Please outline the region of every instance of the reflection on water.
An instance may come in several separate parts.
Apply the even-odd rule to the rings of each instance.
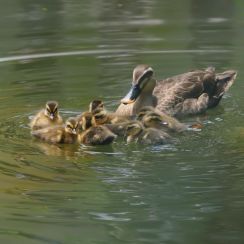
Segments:
[[[5,243],[128,243],[244,243],[243,227],[243,177],[244,135],[243,130],[242,61],[244,51],[242,41],[243,3],[236,1],[199,1],[195,0],[173,1],[81,1],[34,1],[24,0],[18,3],[4,4],[0,10],[2,20],[0,24],[2,33],[0,49],[0,175],[1,189],[0,240]],[[149,63],[155,69],[157,77],[161,78],[183,72],[196,67],[216,66],[220,70],[234,68],[240,71],[237,81],[218,107],[201,116],[185,118],[183,122],[204,124],[200,131],[189,131],[178,136],[174,145],[154,146],[128,145],[121,139],[110,146],[92,147],[76,145],[50,145],[31,138],[27,124],[31,116],[44,106],[46,100],[55,99],[59,101],[62,115],[66,118],[86,110],[90,101],[95,98],[104,98],[106,107],[112,110],[117,106],[119,100],[129,87],[132,70],[137,63]]]

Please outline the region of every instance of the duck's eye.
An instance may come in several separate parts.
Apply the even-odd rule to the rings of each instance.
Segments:
[[[72,129],[72,126],[68,124],[69,125],[66,125],[67,128]]]
[[[49,108],[46,108],[46,110],[50,115],[51,113],[51,112]]]
[[[57,109],[56,107],[53,111],[53,114],[56,114],[57,113]]]

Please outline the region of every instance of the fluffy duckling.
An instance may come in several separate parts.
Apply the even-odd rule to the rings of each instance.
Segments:
[[[141,122],[137,121],[134,121],[127,126],[125,134],[126,139],[127,143],[136,142],[138,142],[142,144],[163,144],[167,143],[171,141],[171,137],[165,132],[164,131],[153,128],[144,128]]]
[[[114,124],[123,122],[127,122],[129,121],[127,117],[121,116],[119,116],[114,113],[108,113],[105,109],[101,108],[98,108],[93,111],[93,114],[97,125],[110,124]]]
[[[104,126],[100,125],[96,125],[94,118],[90,112],[86,112],[82,114],[80,121],[80,125],[83,130],[84,131],[79,134],[78,141],[81,143],[89,145],[103,145],[112,143],[113,141],[117,136]]]
[[[92,112],[96,109],[104,109],[104,104],[102,100],[93,100],[89,105],[89,112]]]
[[[96,125],[96,122],[94,117],[92,113],[90,112],[83,112],[82,114],[77,117],[78,123],[79,124],[79,128],[84,131],[89,128]]]
[[[78,137],[79,128],[77,119],[70,117],[72,118],[68,118],[64,125],[49,127],[33,131],[30,133],[35,137],[47,142],[54,143],[67,143],[71,144],[76,142]]]
[[[152,107],[148,106],[142,108],[138,114],[137,117],[137,119],[141,121],[145,127],[149,127],[159,129],[166,129],[170,131],[179,132],[183,131],[187,129],[187,126],[176,119],[164,113],[157,110]]]
[[[58,103],[55,101],[49,101],[46,103],[46,107],[37,113],[33,118],[29,124],[32,130],[36,130],[52,126],[61,125],[63,124],[63,120],[58,111]]]
[[[127,122],[123,122],[112,124],[104,124],[104,126],[110,130],[112,132],[118,136],[124,136],[128,125],[134,122],[135,121],[125,121]]]

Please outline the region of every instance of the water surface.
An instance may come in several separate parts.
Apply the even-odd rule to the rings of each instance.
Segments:
[[[128,1],[101,1],[21,0],[8,3],[2,1],[1,9],[0,72],[0,177],[1,186],[0,197],[0,239],[2,243],[185,243],[244,243],[244,208],[244,134],[243,61],[244,51],[243,44],[244,2],[228,0],[202,1],[198,0],[170,1],[148,0]],[[58,99],[63,117],[69,117],[87,109],[89,101],[96,98],[102,98],[109,110],[114,110],[130,86],[132,69],[139,63],[147,63],[153,67],[158,78],[163,78],[197,68],[215,66],[220,72],[226,69],[237,69],[239,73],[235,84],[224,97],[220,105],[201,116],[186,118],[185,122],[199,121],[205,125],[201,131],[177,135],[177,142],[169,146],[154,146],[126,145],[121,139],[110,146],[90,147],[71,145],[58,146],[45,144],[31,138],[28,126],[29,118],[43,106],[47,100]]]

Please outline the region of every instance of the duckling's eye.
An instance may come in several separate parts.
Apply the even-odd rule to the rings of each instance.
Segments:
[[[95,115],[95,117],[94,115],[95,119],[100,119],[104,118],[104,115]]]
[[[51,113],[50,109],[48,108],[46,109],[49,114]]]
[[[133,129],[135,127],[131,126],[128,126],[127,129],[127,131],[129,131]]]
[[[66,125],[67,128],[72,129],[72,126],[68,124],[69,125]]]
[[[159,122],[157,121],[161,122],[162,120],[158,117],[152,117],[151,120],[155,121]]]
[[[54,115],[55,114],[57,113],[57,109],[56,107],[53,111]]]

